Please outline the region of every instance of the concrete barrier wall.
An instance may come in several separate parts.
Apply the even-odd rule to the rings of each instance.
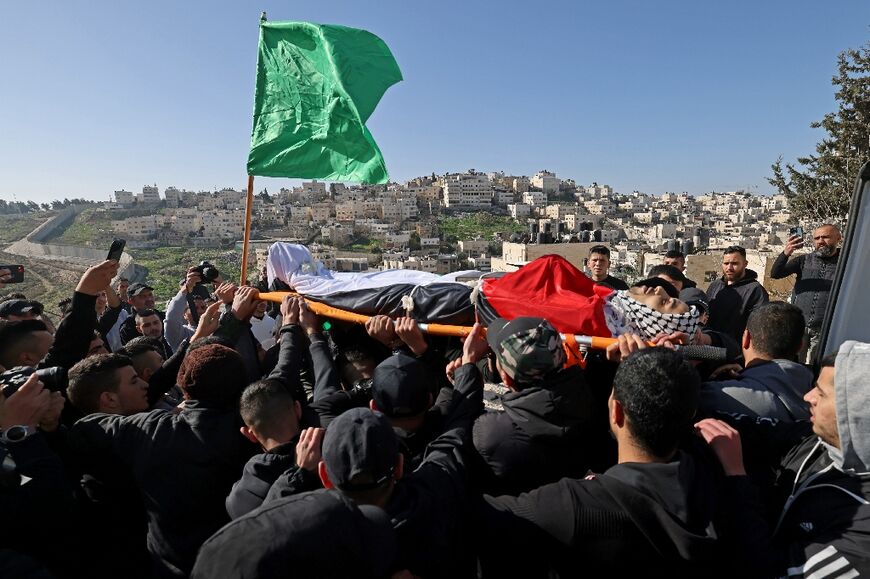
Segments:
[[[55,216],[40,225],[25,237],[26,240],[35,243],[40,243],[61,228],[66,228],[84,208],[79,206],[70,206]]]
[[[72,206],[53,217],[35,229],[23,239],[16,242],[6,248],[6,252],[30,258],[54,260],[82,267],[87,267],[102,262],[105,258],[109,248],[102,250],[77,246],[69,246],[41,243],[41,241],[53,235],[58,229],[67,227],[85,207]],[[134,263],[132,256],[124,252],[120,260],[119,276],[125,277],[134,282],[143,281],[147,274],[147,269]]]

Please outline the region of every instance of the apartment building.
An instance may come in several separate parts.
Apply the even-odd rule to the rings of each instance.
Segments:
[[[468,211],[480,210],[490,208],[492,204],[493,189],[489,178],[484,174],[477,173],[472,170],[466,173],[448,174],[442,177],[443,202],[445,208]]]
[[[543,170],[536,173],[530,180],[530,186],[539,189],[545,194],[557,193],[559,191],[560,179],[553,173],[546,170]]]

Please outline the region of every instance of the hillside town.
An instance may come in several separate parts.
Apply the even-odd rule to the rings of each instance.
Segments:
[[[750,263],[766,285],[773,283],[766,275],[793,225],[784,195],[762,196],[743,190],[703,194],[668,193],[658,196],[638,192],[622,193],[597,181],[585,186],[544,169],[530,176],[469,171],[419,177],[402,184],[352,186],[312,181],[273,193],[263,190],[254,197],[253,226],[260,262],[270,242],[279,239],[306,243],[327,267],[340,271],[365,271],[371,269],[410,269],[443,274],[461,270],[512,271],[537,257],[555,252],[582,268],[590,246],[603,243],[611,249],[612,270],[629,279],[638,278],[659,262],[668,249],[686,253],[686,274],[705,285],[718,276],[719,249],[732,245],[745,246]],[[102,206],[111,217],[113,230],[136,246],[180,245],[218,247],[242,238],[246,191],[227,188],[214,192],[194,192],[167,186],[162,192],[154,185],[143,187],[141,193],[114,191],[114,201]],[[503,231],[458,238],[441,230],[444,220],[481,217],[503,225]]]

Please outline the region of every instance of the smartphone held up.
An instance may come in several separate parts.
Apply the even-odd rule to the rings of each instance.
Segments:
[[[8,270],[9,273],[4,275],[4,279],[0,279],[0,282],[5,284],[16,283],[22,283],[24,280],[24,265],[0,265],[0,271],[4,270]]]
[[[120,260],[127,241],[123,239],[117,238],[113,240],[111,245],[107,256],[107,260],[121,261]]]

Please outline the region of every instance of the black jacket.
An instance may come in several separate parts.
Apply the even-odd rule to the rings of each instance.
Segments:
[[[135,315],[136,317],[136,311],[131,308],[129,317],[126,318],[119,328],[119,335],[122,344],[125,344],[131,340],[141,335],[136,328]],[[165,318],[165,313],[155,309],[155,310],[162,323]],[[171,347],[169,350],[169,355],[171,355]],[[168,355],[163,358],[168,358]]]
[[[241,479],[235,483],[226,500],[226,511],[232,519],[236,519],[260,507],[269,495],[270,499],[315,490],[322,487],[318,475],[300,468],[296,464],[295,449],[298,438],[274,448],[268,452],[255,455],[246,463]],[[283,493],[272,495],[270,491],[275,483],[280,480],[278,484]]]
[[[773,540],[771,554],[780,557],[775,569],[782,573],[785,569],[806,564],[811,558],[822,559],[822,566],[845,558],[841,572],[858,571],[860,576],[870,575],[870,472],[857,475],[847,474],[833,467],[830,457],[818,438],[812,435],[793,449],[783,460],[776,486],[787,492]]]
[[[97,579],[109,579],[120,576],[133,579],[150,577],[150,560],[146,542],[148,521],[142,497],[130,468],[119,457],[93,453],[77,453],[66,447],[64,454],[67,471],[76,490],[76,533],[69,538],[72,543],[76,544],[88,576]],[[105,544],[112,544],[112,549],[105,549]],[[54,441],[63,439],[62,432]]]
[[[730,285],[722,278],[716,280],[711,283],[707,291],[710,309],[710,314],[707,326],[712,329],[727,334],[739,342],[745,329],[748,318],[754,309],[769,301],[768,293],[757,280],[757,273],[750,269],[746,269],[744,278]]]
[[[90,345],[97,322],[95,309],[96,303],[96,296],[87,295],[79,292],[74,292],[71,307],[68,314],[61,320],[57,327],[54,338],[54,342],[44,359],[38,364],[38,368],[44,368],[57,366],[69,369],[87,356]]]
[[[321,485],[318,475],[300,468],[296,464],[295,449],[298,439],[298,434],[295,438],[268,451],[254,456],[246,463],[241,479],[235,483],[226,500],[226,510],[231,518],[236,519],[252,511],[262,505],[264,501],[318,489]],[[304,392],[299,377],[303,361],[304,337],[302,328],[296,324],[281,327],[280,333],[281,337],[277,361],[267,379],[282,383],[292,393],[294,399],[303,403],[303,414],[299,428],[319,425],[319,418],[305,403]]]
[[[321,578],[355,577],[364,578],[386,578],[395,570],[396,536],[384,511],[372,506],[360,507],[338,491],[319,490],[274,501],[226,525],[212,536],[202,547],[191,575],[192,579],[282,579],[288,577]]]
[[[776,279],[781,279],[795,273],[796,277],[792,301],[804,314],[808,328],[818,331],[824,319],[833,279],[836,271],[840,253],[838,252],[832,257],[823,257],[814,252],[795,257],[790,260],[784,253],[780,253],[771,269],[771,278]]]
[[[39,566],[31,561],[26,565],[27,559],[23,554],[27,554],[58,572],[69,572],[69,542],[57,540],[71,531],[66,527],[72,514],[73,496],[68,487],[60,457],[49,448],[44,433],[38,432],[19,442],[0,446],[0,459],[14,460],[16,473],[32,479],[22,485],[17,478],[8,478],[8,485],[0,486],[0,510],[4,523],[0,529],[0,572],[4,569],[10,574],[1,576],[18,577],[35,570]],[[12,466],[8,462],[4,467],[4,471]],[[12,549],[18,553],[14,554],[5,549]],[[12,574],[21,571],[22,575]]]
[[[485,497],[479,535],[483,540],[481,552],[484,577],[547,577],[548,567],[555,569],[561,578],[587,576],[592,569],[615,576],[688,577],[715,576],[741,555],[724,537],[737,539],[728,506],[748,483],[747,477],[721,477],[718,466],[705,450],[691,448],[679,451],[669,463],[626,463],[613,466],[601,475],[591,475],[583,479],[565,479],[517,496]]]
[[[606,286],[611,288],[615,290],[628,290],[629,288],[628,284],[623,280],[610,275],[608,275],[605,279],[599,282],[594,282],[597,284]]]
[[[462,450],[468,440],[467,427],[457,427],[449,430],[430,443],[424,460],[417,469],[398,482],[385,509],[391,517],[399,539],[399,555],[398,568],[408,568],[415,576],[436,577],[475,577],[474,544],[470,531],[467,468]]]
[[[517,494],[560,479],[564,476],[583,476],[589,466],[584,451],[593,410],[592,398],[581,369],[575,366],[560,372],[543,387],[537,386],[506,394],[501,401],[505,411],[482,414],[475,422],[473,432],[474,445],[485,465],[481,484],[485,492],[501,494]]]
[[[851,577],[870,575],[870,473],[845,472],[836,467],[821,440],[813,434],[803,436],[812,429],[809,422],[789,423],[772,419],[754,418],[743,415],[719,415],[740,430],[747,470],[757,483],[760,491],[749,489],[743,494],[747,523],[743,525],[748,541],[756,546],[753,553],[757,560],[754,564],[766,576],[784,576],[787,569],[804,568],[806,576],[830,564],[836,564],[839,573]],[[776,467],[771,474],[766,467],[772,464]]]
[[[475,367],[468,363],[455,371],[457,387],[451,402],[451,408],[444,421],[445,432],[429,444],[419,467],[412,472],[405,470],[405,476],[397,482],[385,510],[389,514],[398,537],[399,545],[398,569],[407,568],[417,576],[434,577],[473,577],[475,568],[472,544],[468,535],[468,476],[464,450],[470,442],[470,431],[474,418],[482,409],[482,381],[474,379]],[[239,520],[243,520],[290,499],[276,491],[278,480],[260,510]]]
[[[143,496],[148,517],[148,547],[156,577],[184,577],[191,571],[200,544],[229,520],[223,503],[234,482],[240,478],[244,464],[255,449],[239,432],[241,422],[236,409],[215,408],[199,401],[189,400],[181,412],[175,413],[159,410],[128,416],[93,414],[78,421],[70,431],[70,443],[83,452],[110,453],[119,458],[129,467]]]

